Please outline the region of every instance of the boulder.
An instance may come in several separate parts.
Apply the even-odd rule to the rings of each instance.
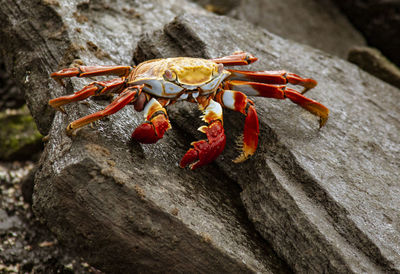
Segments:
[[[249,0],[245,1],[240,1],[240,4],[229,12],[230,15],[254,24],[282,37],[320,49],[326,52],[345,59],[349,50],[355,46],[363,46],[366,44],[365,40],[358,30],[353,27],[345,16],[341,12],[334,2],[329,0],[316,1],[300,0],[288,0],[284,1],[264,0]]]
[[[30,56],[36,63],[16,63],[14,74],[23,82],[28,72],[37,89],[26,90],[28,102],[44,109],[43,113],[32,111],[37,123],[48,129],[49,139],[36,174],[33,205],[35,212],[51,229],[61,241],[73,247],[93,265],[107,272],[291,272],[367,272],[372,273],[400,271],[399,169],[399,105],[400,93],[393,87],[362,71],[350,63],[322,52],[279,37],[245,22],[212,15],[189,13],[199,7],[184,1],[148,3],[118,0],[110,3],[101,0],[88,2],[46,1],[23,5],[21,0],[13,7],[8,0],[2,10],[2,22],[6,23],[0,35],[21,42],[19,37],[10,36],[14,18],[30,18],[30,27],[36,28],[36,44],[26,43],[31,49]],[[225,152],[213,163],[195,171],[179,168],[178,162],[193,141],[204,137],[196,129],[202,124],[195,106],[188,103],[176,104],[168,109],[173,128],[155,145],[143,145],[130,140],[131,131],[144,120],[141,114],[128,107],[113,115],[79,131],[75,137],[66,135],[65,128],[69,122],[105,107],[110,102],[103,98],[65,106],[66,114],[47,112],[47,99],[77,90],[90,81],[79,79],[68,80],[66,91],[48,79],[48,73],[68,64],[118,64],[137,63],[149,58],[174,56],[215,57],[226,55],[238,50],[245,50],[257,56],[260,61],[250,66],[251,70],[268,70],[285,69],[317,80],[320,84],[306,95],[330,107],[331,115],[326,126],[318,130],[318,119],[290,102],[263,98],[254,98],[260,120],[260,142],[256,154],[246,162],[236,165],[230,161],[237,156],[234,143],[243,128],[243,117],[231,111],[225,111],[224,126],[228,135]],[[33,15],[46,11],[50,30],[59,23],[62,31],[56,40],[49,39],[53,31],[45,31]],[[173,19],[174,13],[187,13]],[[15,47],[11,54],[18,54]]]
[[[348,61],[349,61],[357,65],[364,70],[370,73],[378,78],[389,83],[398,88],[400,88],[400,68],[391,62],[378,50],[374,48],[368,47],[355,47],[349,51],[348,57]]]
[[[352,24],[364,35],[369,45],[377,48],[390,60],[398,66],[400,66],[400,55],[399,51],[400,45],[400,39],[397,38],[400,36],[400,18],[399,16],[400,2],[395,0],[394,1],[380,0],[371,0],[367,1],[363,0],[339,0],[334,2],[349,19]]]
[[[255,102],[261,123],[259,147],[255,156],[243,164],[233,166],[230,160],[235,158],[234,139],[241,131],[243,126],[238,115],[228,111],[224,123],[228,136],[227,150],[216,162],[242,189],[241,197],[250,219],[264,238],[271,242],[277,253],[285,259],[294,270],[301,272],[399,272],[399,216],[396,209],[400,206],[398,178],[400,162],[397,156],[399,144],[399,124],[395,117],[400,112],[398,90],[364,72],[346,61],[289,41],[247,24],[222,17],[195,17],[187,15],[176,19],[165,27],[163,31],[144,36],[134,56],[142,56],[144,47],[148,49],[143,59],[175,55],[179,49],[182,55],[192,54],[207,57],[221,56],[239,49],[249,51],[259,57],[260,61],[251,66],[252,70],[286,69],[318,80],[319,85],[306,94],[331,108],[330,119],[324,128],[318,130],[317,119],[290,102],[256,98]],[[174,117],[180,128],[193,133],[198,125],[186,121],[181,106],[179,115]],[[224,26],[224,32],[220,33],[220,26]]]

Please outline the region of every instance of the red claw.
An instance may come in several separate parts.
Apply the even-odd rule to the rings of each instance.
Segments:
[[[132,138],[136,140],[141,143],[148,144],[156,143],[159,139],[161,139],[166,131],[170,128],[170,125],[168,121],[164,115],[158,115],[149,122],[146,122],[137,127],[133,133],[132,134]]]
[[[188,165],[193,170],[197,168],[207,164],[213,161],[221,154],[225,147],[226,139],[221,121],[217,121],[212,123],[209,127],[203,127],[202,130],[207,136],[207,140],[202,140],[192,143],[193,148],[189,149],[182,159],[180,163],[180,167],[184,168]]]

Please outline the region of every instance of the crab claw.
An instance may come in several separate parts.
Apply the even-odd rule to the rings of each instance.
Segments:
[[[199,130],[203,132],[207,135],[207,140],[203,140],[197,141],[192,143],[193,148],[189,149],[182,159],[180,163],[180,167],[184,168],[188,165],[193,170],[204,165],[209,163],[213,161],[221,154],[225,147],[226,139],[221,121],[214,121],[210,126],[202,126]]]
[[[234,163],[239,163],[245,161],[246,159],[254,154],[257,148],[258,143],[259,127],[258,117],[255,109],[253,105],[249,105],[245,122],[243,135],[239,138],[237,142],[238,148],[241,153],[238,157],[233,160]]]
[[[141,143],[148,144],[156,143],[159,139],[161,139],[166,131],[171,127],[168,121],[164,115],[158,115],[150,121],[148,121],[142,124],[136,128],[132,134],[132,138],[136,140]]]
[[[167,130],[171,128],[170,122],[169,122],[166,110],[162,106],[155,98],[152,98],[147,104],[144,110],[144,117],[146,118],[146,122],[137,127],[132,134],[132,138],[141,143],[148,144],[156,143],[160,139],[164,136],[164,134]]]

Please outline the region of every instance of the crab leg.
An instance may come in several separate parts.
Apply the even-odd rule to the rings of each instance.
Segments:
[[[327,121],[329,113],[329,109],[324,106],[318,102],[308,98],[304,96],[296,90],[286,87],[286,85],[274,85],[266,84],[255,82],[251,82],[235,80],[225,82],[225,89],[231,89],[240,91],[249,96],[258,96],[279,99],[284,99],[289,98],[293,102],[313,114],[320,117],[320,127],[324,126]]]
[[[303,78],[293,73],[287,72],[283,70],[281,71],[247,71],[235,70],[227,69],[231,74],[228,79],[231,80],[235,80],[252,81],[269,84],[278,84],[285,85],[288,83],[295,85],[299,85],[305,87],[301,94],[303,94],[309,90],[317,85],[317,81],[313,79],[309,78]]]
[[[216,63],[221,64],[228,66],[243,65],[247,65],[257,61],[257,58],[250,54],[242,51],[238,51],[231,54],[233,55],[226,56],[219,58],[209,59],[212,61]]]
[[[144,86],[132,86],[127,88],[120,94],[104,109],[95,113],[86,116],[72,122],[67,126],[67,133],[73,133],[73,131],[83,126],[100,119],[104,117],[115,113],[122,109],[123,107],[132,101],[136,100],[141,91]]]
[[[115,92],[125,87],[125,81],[121,78],[117,78],[107,81],[100,81],[94,82],[86,86],[81,90],[70,95],[64,96],[49,100],[49,104],[54,108],[58,110],[62,110],[61,106],[72,102],[79,101],[83,100],[91,96],[95,96],[111,92]]]
[[[202,166],[211,162],[217,158],[222,152],[225,146],[226,140],[224,132],[223,125],[222,108],[220,104],[212,100],[210,100],[207,106],[203,110],[203,119],[209,126],[203,126],[197,129],[207,135],[207,139],[194,142],[191,143],[192,146],[183,157],[180,163],[180,167],[184,168],[188,165],[192,170]]]
[[[71,77],[89,77],[103,75],[114,75],[122,77],[126,77],[133,68],[129,66],[80,66],[78,67],[66,68],[59,71],[51,74],[51,77],[62,85],[64,86],[63,81],[62,83],[62,78]]]
[[[171,128],[171,127],[166,110],[155,98],[152,98],[146,105],[144,109],[144,115],[146,122],[137,127],[132,134],[132,138],[142,143],[149,144],[154,143],[161,139],[166,131]]]
[[[237,142],[239,148],[241,153],[233,162],[237,163],[245,161],[247,158],[255,153],[258,144],[259,126],[258,117],[252,101],[248,99],[246,95],[241,92],[232,90],[223,90],[216,95],[216,100],[223,106],[232,110],[240,112],[246,116],[243,134],[239,138]]]

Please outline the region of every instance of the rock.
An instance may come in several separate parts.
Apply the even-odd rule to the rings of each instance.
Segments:
[[[365,46],[365,40],[362,36],[349,22],[332,1],[326,0],[321,1],[295,0],[278,1],[270,0],[248,0],[242,2],[234,9],[229,14],[237,18],[250,22],[282,37],[317,48],[334,55],[345,59],[349,50],[355,46]]]
[[[381,79],[399,88],[400,88],[400,69],[386,58],[380,51],[374,48],[368,47],[357,47],[350,50],[348,57],[349,61],[357,65],[364,70]]]
[[[26,107],[19,110],[0,112],[0,122],[1,126],[0,137],[0,160],[6,161],[35,159],[43,147],[42,144],[42,136],[38,131],[32,117]]]
[[[49,140],[45,148],[35,180],[33,209],[38,217],[47,224],[62,242],[75,248],[90,264],[108,272],[226,272],[289,272],[287,264],[277,257],[266,240],[261,237],[248,219],[240,199],[240,188],[231,181],[215,166],[196,172],[180,169],[177,163],[189,146],[185,132],[172,130],[159,144],[143,146],[129,141],[130,134],[136,126],[143,121],[142,115],[129,107],[97,124],[97,129],[85,128],[72,138],[65,134],[65,126],[72,120],[100,109],[110,102],[106,100],[89,100],[90,104],[72,104],[65,107],[67,115],[56,112],[53,122],[48,121],[54,114],[47,106],[48,100],[66,92],[47,77],[49,73],[69,64],[129,64],[142,31],[151,31],[161,27],[178,13],[194,11],[202,13],[199,7],[182,0],[171,3],[165,1],[145,2],[118,1],[112,2],[103,1],[79,2],[61,1],[27,2],[21,1],[4,1],[1,9],[2,21],[5,27],[0,32],[0,36],[8,38],[15,46],[9,46],[10,56],[19,56],[18,47],[29,49],[29,58],[13,64],[13,74],[22,86],[26,80],[26,71],[31,71],[28,82],[30,89],[25,88],[27,100],[31,107],[32,114],[43,132],[49,132]],[[91,80],[73,79],[67,83],[67,93],[77,90]],[[28,18],[30,26],[12,24],[16,18]],[[31,30],[36,36],[29,40],[30,34]],[[22,41],[30,42],[22,47]],[[12,36],[13,31],[21,36]],[[48,26],[47,32],[42,25]],[[53,40],[49,38],[58,34]]]
[[[0,20],[2,27],[0,31],[0,39],[9,43],[2,43],[2,52],[7,53],[3,55],[5,65],[11,76],[20,89],[24,92],[24,96],[28,102],[28,106],[34,118],[38,128],[42,135],[46,135],[53,119],[54,113],[49,106],[42,103],[49,99],[51,89],[55,87],[54,83],[49,80],[50,68],[57,67],[59,59],[64,64],[71,60],[74,52],[65,42],[68,38],[62,22],[50,5],[59,2],[55,1],[42,1],[38,0],[30,1],[10,1],[4,0],[1,2],[0,15]],[[44,42],[43,37],[47,37]]]
[[[362,32],[370,46],[378,48],[382,53],[398,66],[400,66],[400,55],[399,51],[400,45],[400,19],[399,15],[400,3],[399,1],[374,0],[367,1],[361,0],[343,0],[339,1],[334,1],[348,17],[351,22]]]
[[[33,201],[34,180],[37,170],[37,166],[34,166],[24,178],[23,177],[20,183],[21,187],[21,193],[24,200],[24,201],[30,205],[32,205]]]
[[[399,187],[395,182],[399,176],[398,141],[399,123],[396,117],[400,110],[397,104],[400,95],[395,88],[382,82],[343,60],[281,38],[244,22],[223,17],[188,14],[178,17],[162,29],[151,32],[172,19],[173,14],[196,8],[186,2],[148,4],[136,0],[135,7],[121,0],[105,6],[103,1],[72,3],[60,0],[51,9],[50,20],[68,22],[58,48],[41,32],[43,41],[58,54],[40,70],[55,71],[58,62],[63,63],[63,49],[69,48],[70,43],[77,44],[75,58],[86,64],[122,64],[132,59],[138,61],[159,56],[183,55],[213,57],[225,55],[240,49],[251,52],[261,59],[249,69],[258,70],[286,69],[319,80],[319,86],[306,94],[331,108],[331,117],[324,129],[318,130],[318,120],[290,102],[255,98],[261,126],[259,147],[256,154],[244,164],[235,165],[230,161],[236,157],[234,139],[241,133],[243,117],[230,111],[226,112],[224,123],[228,140],[225,151],[216,162],[194,172],[179,168],[177,164],[192,141],[203,137],[196,129],[201,123],[194,105],[178,104],[168,109],[173,127],[156,145],[143,145],[130,141],[130,134],[143,120],[143,115],[128,107],[100,122],[94,128],[86,127],[70,138],[65,133],[65,127],[70,121],[104,108],[108,100],[88,100],[88,104],[73,104],[66,106],[66,114],[55,113],[48,139],[35,180],[34,211],[46,223],[62,242],[74,247],[88,262],[106,272],[227,272],[365,272],[399,272]],[[46,104],[49,98],[63,94],[65,90],[45,81],[36,82],[48,97],[31,99],[39,106]],[[89,81],[74,78],[67,86],[67,91],[77,90]],[[39,14],[43,8],[37,3],[28,12]],[[31,54],[40,59],[42,42]],[[35,119],[44,125],[46,116],[35,113]],[[12,9],[12,14],[20,12],[8,3],[6,9]],[[10,22],[9,16],[3,13],[5,22]],[[149,32],[140,38],[139,33],[144,30]],[[123,7],[134,8],[126,14]],[[8,23],[0,35],[10,28]]]
[[[4,64],[0,58],[0,111],[4,111],[5,109],[9,109],[11,108],[16,109],[21,107],[25,104],[25,100],[23,95],[21,91],[14,83],[5,69]]]
[[[165,27],[164,31],[144,36],[135,55],[135,60],[169,56],[177,54],[211,57],[225,55],[240,49],[252,52],[261,59],[250,68],[256,70],[285,69],[306,76],[311,76],[319,81],[319,86],[306,94],[326,105],[332,110],[327,126],[318,131],[317,119],[289,102],[255,98],[261,124],[260,142],[256,155],[242,165],[233,165],[230,160],[235,158],[234,139],[242,130],[241,117],[228,111],[224,123],[228,140],[225,152],[216,162],[232,181],[238,182],[243,189],[241,196],[249,217],[263,237],[269,241],[280,256],[297,272],[348,272],[361,273],[398,272],[400,268],[399,215],[400,200],[398,196],[399,186],[394,184],[399,176],[399,139],[397,135],[400,125],[395,117],[400,111],[398,104],[400,94],[395,88],[378,80],[351,64],[339,59],[283,39],[247,24],[222,17],[206,17],[187,15],[176,19]],[[199,124],[187,122],[188,116],[197,115],[182,105],[177,114],[175,110],[168,111],[179,128],[194,133]],[[225,30],[220,32],[221,25]]]

